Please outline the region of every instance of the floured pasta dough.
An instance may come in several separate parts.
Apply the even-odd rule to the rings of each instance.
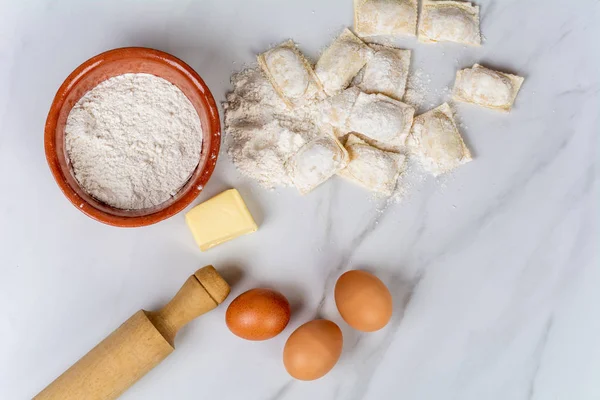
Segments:
[[[348,29],[346,28],[322,54],[316,65],[315,70],[317,76],[320,80],[326,93],[331,96],[336,94],[347,87],[355,76],[363,67],[372,56],[373,50],[363,42]]]
[[[306,59],[298,49],[293,41],[289,40],[259,55],[258,60],[259,64],[278,94],[288,106],[293,107],[300,106],[319,97],[322,92],[321,86],[311,66]]]
[[[346,178],[366,188],[371,191],[388,195],[392,194],[396,186],[399,175],[405,170],[405,156],[402,154],[384,151],[371,146],[353,134],[349,134],[345,147],[349,154],[350,161],[347,167],[337,174]]]
[[[414,112],[414,108],[406,104],[381,94],[367,94],[360,92],[349,116],[347,125],[348,131],[355,132],[374,140],[376,144],[380,142],[386,145],[398,147],[404,146],[407,135],[408,137],[413,120]]]
[[[415,35],[417,23],[417,11],[418,9],[417,0],[354,0],[354,25],[356,33],[360,36],[401,35]]]
[[[468,2],[460,1],[441,1],[423,0],[421,15],[419,25],[419,40],[423,42],[429,42],[448,41],[462,43],[469,45],[479,46],[481,43],[481,39],[479,23],[479,7]]]
[[[319,105],[321,122],[330,125],[335,128],[337,136],[342,136],[347,133],[346,124],[351,111],[358,97],[359,93],[361,93],[360,89],[356,87],[351,87],[335,95],[326,99]]]
[[[308,193],[345,167],[348,163],[349,159],[347,151],[335,137],[328,135],[312,140],[306,144],[286,162],[286,171],[296,187],[302,195]]]
[[[464,143],[455,123],[452,111],[446,102],[440,106],[416,117],[415,118],[408,143],[411,149],[418,158],[423,168],[435,176],[448,172],[472,160],[470,152]]]
[[[520,88],[525,78],[492,70],[476,64],[471,68],[464,69],[457,72],[453,92],[453,99],[507,112],[510,111]]]
[[[354,82],[361,90],[367,93],[380,93],[397,100],[402,100],[405,92],[409,70],[411,54],[411,50],[405,50],[379,45],[373,44],[369,46],[374,50],[374,54],[363,69],[357,76]]]

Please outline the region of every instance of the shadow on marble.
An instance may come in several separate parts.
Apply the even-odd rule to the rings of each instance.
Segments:
[[[219,273],[225,280],[233,290],[242,280],[244,277],[244,269],[237,265],[225,263],[224,265],[219,267]]]
[[[257,199],[259,197],[253,194],[249,184],[245,184],[239,185],[239,183],[236,187],[240,193],[252,216],[259,228],[265,223],[266,219],[263,209]]]

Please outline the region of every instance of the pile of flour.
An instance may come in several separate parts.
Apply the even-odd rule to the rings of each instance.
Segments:
[[[266,188],[273,188],[277,186],[291,186],[292,183],[285,170],[284,164],[290,156],[294,154],[306,143],[318,136],[320,114],[313,103],[303,108],[289,109],[276,92],[272,85],[258,68],[245,70],[232,76],[233,91],[227,94],[227,101],[224,105],[225,113],[226,138],[229,156],[242,174],[256,180]]]
[[[86,192],[100,201],[119,209],[142,209],[156,206],[168,200],[178,192],[189,179],[199,162],[202,144],[202,129],[198,114],[191,103],[181,90],[169,82],[153,75],[140,73],[116,76],[101,83],[83,96],[72,109],[68,117],[65,130],[66,149],[76,179]]]

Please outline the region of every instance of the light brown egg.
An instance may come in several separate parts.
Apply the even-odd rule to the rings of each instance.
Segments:
[[[343,319],[352,327],[360,331],[369,332],[377,331],[385,326],[389,321],[392,315],[393,308],[392,297],[388,289],[380,279],[373,275],[367,272],[359,270],[351,270],[341,275],[336,283],[334,293],[336,305]]]
[[[256,288],[243,293],[233,300],[226,312],[226,323],[231,332],[240,337],[249,340],[258,341],[272,338],[284,330],[288,323],[290,318],[290,306],[288,300],[279,292],[267,289]]]
[[[288,339],[285,345],[283,353],[283,359],[284,365],[289,374],[296,379],[308,381],[317,379],[323,376],[329,372],[337,362],[341,354],[343,345],[343,338],[341,330],[334,322],[328,320],[320,319],[308,322],[302,325],[293,332]]]

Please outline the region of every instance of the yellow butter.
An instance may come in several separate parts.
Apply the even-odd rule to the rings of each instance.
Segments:
[[[187,213],[185,217],[187,224],[193,235],[196,242],[202,251],[207,250],[217,245],[243,235],[250,233],[255,232],[258,228],[241,196],[236,189],[230,189],[200,204]]]

